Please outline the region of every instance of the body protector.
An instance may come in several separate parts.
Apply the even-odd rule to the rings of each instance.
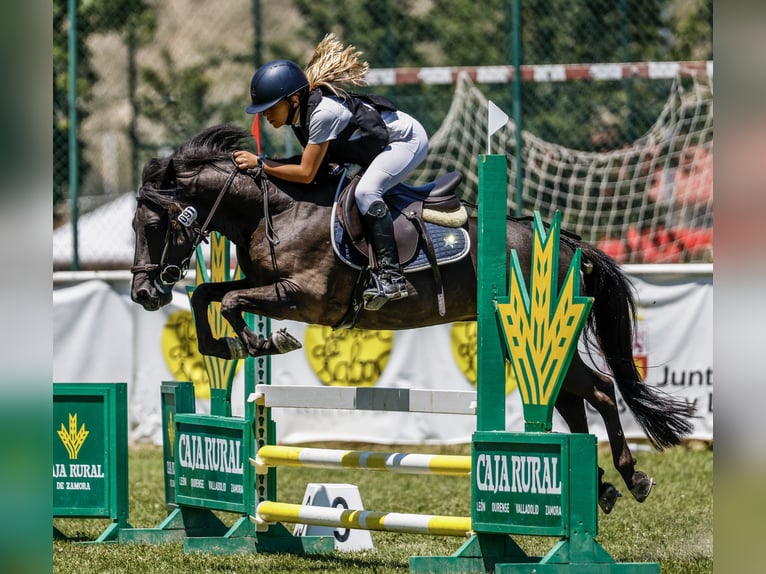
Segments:
[[[352,112],[352,117],[347,127],[340,133],[336,139],[329,142],[327,160],[336,163],[355,163],[366,168],[372,161],[388,144],[388,130],[380,114],[381,111],[397,111],[396,106],[384,96],[372,95],[350,94],[342,98]],[[329,95],[318,88],[309,93],[307,98],[301,102],[299,126],[292,127],[301,144],[305,147],[308,141],[308,127],[312,113],[324,96]],[[361,136],[352,140],[348,139],[359,129]]]

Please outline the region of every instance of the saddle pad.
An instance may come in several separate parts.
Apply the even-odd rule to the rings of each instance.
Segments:
[[[463,228],[452,228],[424,222],[431,236],[437,261],[439,265],[445,264],[460,260],[470,251],[470,238],[467,231]],[[332,224],[332,239],[333,249],[340,259],[353,268],[360,269],[368,264],[367,258],[362,255],[354,246],[338,220],[333,209]],[[408,262],[402,262],[402,266],[405,272],[410,271],[412,272],[430,268],[428,257],[421,240],[413,257]]]

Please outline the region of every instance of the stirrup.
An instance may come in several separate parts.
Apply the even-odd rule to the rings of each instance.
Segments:
[[[365,310],[375,311],[379,310],[384,304],[390,301],[402,299],[407,297],[408,293],[404,277],[400,275],[401,279],[398,281],[383,281],[377,274],[371,273],[371,286],[363,292],[364,306]]]

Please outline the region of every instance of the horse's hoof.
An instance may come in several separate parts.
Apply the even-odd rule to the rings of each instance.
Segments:
[[[243,359],[248,357],[248,353],[245,345],[241,342],[239,338],[233,337],[229,337],[224,339],[226,343],[230,355],[230,359]]]
[[[272,334],[270,338],[274,346],[280,354],[282,354],[301,348],[302,344],[284,329],[280,329]]]
[[[649,495],[652,489],[655,484],[654,480],[644,473],[640,471],[636,471],[633,476],[633,486],[630,491],[634,498],[639,502],[644,502]]]
[[[605,514],[609,514],[615,506],[617,499],[623,495],[619,491],[615,486],[610,483],[603,483],[600,489],[600,495],[599,493],[598,503],[600,507]]]

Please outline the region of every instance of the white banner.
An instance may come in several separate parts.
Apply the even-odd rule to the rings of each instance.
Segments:
[[[131,441],[161,443],[160,382],[187,379],[195,383],[198,413],[208,411],[206,376],[194,337],[187,295],[178,289],[170,306],[150,313],[130,301],[125,284],[115,287],[97,280],[54,290],[54,382],[128,382],[130,435]],[[272,321],[272,329],[286,328],[305,345],[299,350],[272,358],[272,385],[342,385],[416,389],[475,390],[475,323],[450,324],[408,331],[386,332],[337,331],[298,323]],[[713,278],[662,281],[633,278],[640,300],[634,355],[646,374],[645,382],[696,404],[700,418],[695,420],[692,438],[711,440],[713,436]],[[272,415],[277,424],[277,440],[284,444],[320,441],[348,441],[387,444],[441,444],[470,442],[476,424],[473,416],[422,413],[274,408]],[[507,385],[507,430],[523,430],[522,404],[511,377]],[[235,417],[244,414],[244,373],[240,367],[232,389],[232,409]],[[645,435],[621,402],[621,415],[626,436],[635,440]],[[603,423],[595,411],[588,409],[592,433],[606,441]],[[559,418],[554,418],[554,430],[567,430]]]
[[[681,398],[696,405],[699,418],[693,420],[694,431],[688,438],[713,440],[713,283],[711,277],[696,280],[684,279],[663,282],[630,277],[638,293],[637,319],[633,355],[645,375],[644,382],[659,388],[676,398]],[[632,416],[618,396],[622,421],[627,438],[641,438],[643,434]],[[589,410],[588,417],[592,432],[601,439],[606,436],[602,421],[595,411]]]

